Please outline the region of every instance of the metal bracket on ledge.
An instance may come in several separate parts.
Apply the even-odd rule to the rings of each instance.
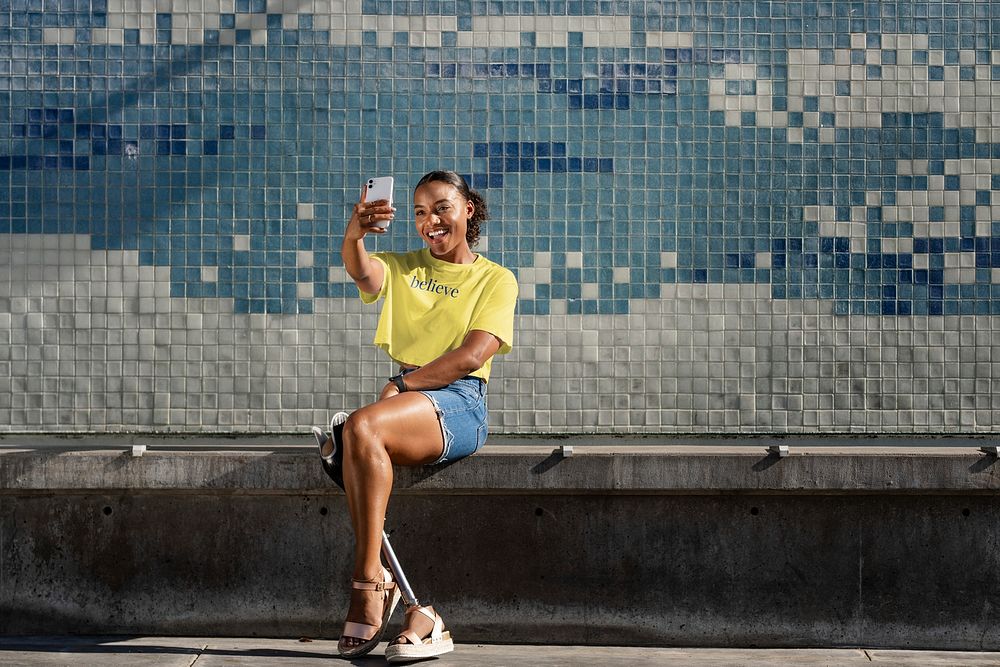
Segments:
[[[574,449],[572,445],[561,445],[560,452],[563,458],[567,458],[572,457],[574,453]]]
[[[131,449],[131,456],[135,458],[136,457],[142,457],[146,451],[146,445],[133,445]]]
[[[996,445],[989,445],[987,446],[981,446],[980,451],[994,457],[1000,457],[1000,446]]]
[[[767,450],[769,454],[774,454],[781,458],[789,456],[789,447],[786,445],[770,445]]]

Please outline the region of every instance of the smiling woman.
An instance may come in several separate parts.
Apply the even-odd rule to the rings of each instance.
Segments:
[[[381,561],[382,529],[392,484],[392,465],[422,465],[452,462],[479,451],[487,436],[486,390],[494,355],[510,352],[513,338],[513,317],[518,288],[512,272],[473,251],[483,221],[488,218],[486,203],[456,172],[436,171],[423,176],[414,191],[415,228],[428,247],[409,253],[367,253],[363,239],[369,234],[385,234],[396,211],[387,200],[357,202],[344,234],[341,257],[365,304],[385,298],[374,341],[399,365],[399,373],[387,381],[376,401],[349,414],[337,413],[329,437],[315,428],[325,471],[345,488],[355,537],[355,558],[350,606],[339,646],[341,656],[354,657],[370,652],[378,643],[399,597],[397,585]],[[406,625],[385,652],[390,663],[419,659],[450,652],[454,646],[439,614],[431,607],[413,606],[407,610]]]

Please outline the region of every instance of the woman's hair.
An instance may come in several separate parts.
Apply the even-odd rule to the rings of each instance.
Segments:
[[[415,190],[426,183],[433,182],[442,182],[452,185],[468,201],[472,202],[474,206],[474,212],[472,217],[468,222],[466,236],[467,241],[472,248],[479,242],[481,223],[489,219],[489,214],[486,201],[477,191],[471,189],[464,178],[454,171],[440,170],[430,172],[423,176],[416,185]]]

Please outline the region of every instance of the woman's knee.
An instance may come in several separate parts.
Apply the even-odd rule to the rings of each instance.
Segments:
[[[374,418],[366,408],[361,408],[350,415],[344,424],[343,431],[343,442],[345,456],[352,457],[376,451],[385,452],[384,444],[380,442],[377,436],[378,431],[375,427]]]
[[[400,465],[417,465],[432,462],[440,455],[443,444],[443,435],[438,417],[432,402],[416,391],[387,401],[380,401],[361,408],[350,415],[344,425],[343,438],[345,459],[387,460]]]

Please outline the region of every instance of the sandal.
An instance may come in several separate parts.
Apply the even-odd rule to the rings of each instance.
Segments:
[[[329,432],[324,432],[321,428],[316,426],[312,427],[312,433],[317,443],[324,472],[340,487],[344,489],[342,466],[343,453],[342,440],[343,425],[349,416],[347,412],[338,412],[332,418]],[[324,454],[324,449],[332,437],[333,442],[331,451]]]
[[[345,621],[343,632],[338,644],[338,650],[341,657],[350,658],[361,656],[367,654],[378,645],[387,627],[387,623],[400,599],[400,592],[389,571],[383,567],[383,578],[381,582],[352,580],[351,587],[355,590],[366,591],[377,595],[382,600],[383,608],[381,624],[377,626],[351,621]],[[354,647],[346,647],[344,641],[348,637],[364,640],[362,644]]]
[[[454,650],[454,645],[449,631],[445,630],[442,618],[431,606],[412,606],[407,609],[404,629],[386,649],[385,656],[389,663],[399,663],[437,656]],[[406,639],[408,643],[396,643],[401,639]]]

